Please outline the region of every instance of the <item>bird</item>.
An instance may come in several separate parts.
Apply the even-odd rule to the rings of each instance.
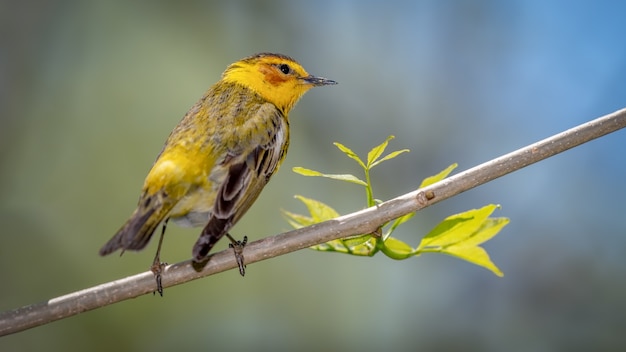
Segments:
[[[241,276],[246,275],[243,251],[247,238],[237,242],[228,232],[246,212],[284,160],[290,141],[289,113],[298,101],[309,89],[319,86],[336,85],[336,81],[311,75],[294,59],[286,55],[273,53],[258,53],[235,62],[228,66],[220,78],[189,110],[170,134],[145,179],[137,206],[131,216],[107,243],[99,250],[102,257],[121,249],[122,254],[127,250],[138,251],[145,247],[161,223],[162,229],[156,254],[151,268],[157,280],[157,291],[162,295],[161,275],[164,265],[160,260],[160,252],[167,223],[171,220],[181,227],[204,227],[192,250],[193,263],[205,263],[212,247],[224,236],[228,237],[234,250]]]

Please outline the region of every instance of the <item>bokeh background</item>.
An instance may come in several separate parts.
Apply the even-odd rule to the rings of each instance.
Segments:
[[[157,243],[142,252],[101,258],[96,253],[132,212],[144,178],[170,130],[231,62],[260,51],[280,52],[297,58],[311,73],[340,81],[340,85],[311,90],[292,113],[292,144],[286,163],[233,233],[256,239],[290,229],[279,210],[306,211],[293,194],[315,197],[346,213],[363,208],[364,194],[357,186],[298,176],[289,170],[296,165],[333,173],[358,172],[358,168],[331,144],[338,140],[362,154],[393,133],[392,149],[410,148],[412,152],[384,164],[373,173],[376,197],[385,200],[412,190],[425,178],[458,161],[460,171],[584,122],[626,106],[626,4],[609,1],[226,1],[32,1],[0,1],[0,309],[4,311],[147,270]],[[398,232],[399,237],[416,246],[420,235],[450,214],[492,203],[503,205],[494,215],[512,218],[509,226],[484,246],[505,275],[502,279],[483,269],[444,255],[427,255],[400,262],[383,257],[361,258],[305,250],[250,266],[244,280],[235,270],[166,290],[164,299],[148,295],[0,339],[1,351],[131,351],[212,350],[315,351],[320,350],[555,351],[620,350],[626,343],[626,230],[625,214],[626,132],[622,130],[465,193],[422,212]],[[199,230],[169,226],[163,258],[171,263],[188,259]]]

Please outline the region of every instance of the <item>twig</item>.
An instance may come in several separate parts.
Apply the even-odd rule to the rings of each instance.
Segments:
[[[416,211],[539,161],[589,141],[620,129],[626,127],[626,109],[622,109],[492,160],[424,188],[406,194],[373,207],[304,228],[268,237],[248,244],[244,249],[246,265],[336,239],[353,235],[372,232],[382,224],[408,213]],[[86,289],[39,303],[0,313],[0,336],[14,333],[151,292],[155,290],[154,274],[149,271],[143,273]],[[169,287],[238,267],[230,248],[211,256],[206,266],[198,273],[192,266],[190,260],[167,266],[163,273],[162,281],[163,287]]]

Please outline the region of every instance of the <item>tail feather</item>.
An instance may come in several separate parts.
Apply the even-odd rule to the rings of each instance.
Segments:
[[[133,213],[130,218],[114,236],[100,249],[99,254],[103,256],[107,255],[119,249],[126,250],[133,250],[137,251],[143,249],[147,244],[158,226],[166,217],[171,207],[164,207],[161,201],[154,202],[150,201],[140,201],[140,205]]]
[[[206,259],[207,256],[212,248],[228,231],[232,225],[230,219],[224,219],[213,216],[203,230],[199,238],[193,248],[193,261],[199,263]]]
[[[120,230],[100,249],[99,254],[103,256],[111,253],[119,249],[127,250],[141,250],[146,246],[159,223],[156,221],[149,221],[152,214],[154,214],[154,209],[144,214],[137,214],[137,210]]]

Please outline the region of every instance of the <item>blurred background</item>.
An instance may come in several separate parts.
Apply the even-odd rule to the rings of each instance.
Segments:
[[[330,173],[359,173],[359,168],[332,145],[336,140],[363,154],[392,134],[391,150],[408,148],[412,151],[384,164],[372,173],[375,197],[385,200],[416,189],[421,180],[457,161],[461,171],[574,126],[626,106],[626,5],[617,2],[523,1],[182,1],[32,1],[0,1],[0,310],[16,308],[147,270],[155,252],[156,240],[143,252],[101,258],[96,253],[133,211],[143,180],[171,129],[231,62],[258,52],[280,52],[298,59],[310,73],[338,80],[339,85],[311,90],[291,113],[292,141],[287,161],[232,234],[257,239],[290,229],[279,209],[305,213],[294,193],[328,202],[343,214],[363,208],[366,196],[358,186],[293,174],[291,167],[302,166]],[[305,351],[327,350],[548,351],[618,350],[626,344],[626,224],[624,220],[626,131],[619,131],[428,208],[396,232],[398,237],[416,246],[424,233],[448,215],[490,203],[503,205],[494,215],[512,218],[501,234],[483,246],[506,275],[501,279],[484,269],[444,255],[429,255],[398,262],[382,256],[360,258],[305,250],[249,266],[245,280],[234,270],[166,290],[164,298],[147,295],[0,339],[1,351],[110,351],[230,350]],[[187,260],[200,230],[169,226],[162,258],[171,263]]]

